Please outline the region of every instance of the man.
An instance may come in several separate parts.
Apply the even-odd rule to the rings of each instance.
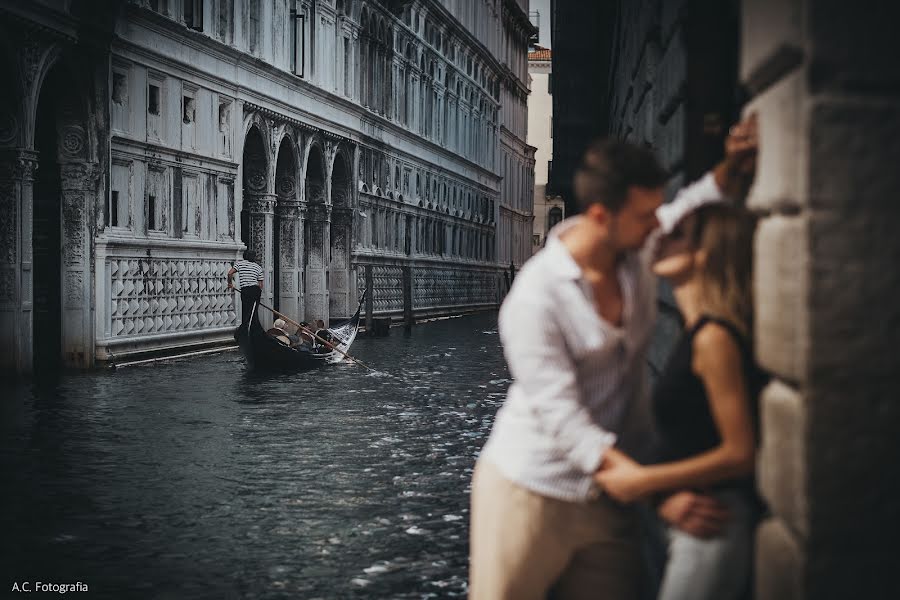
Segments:
[[[624,460],[615,447],[628,426],[631,406],[641,393],[646,349],[655,321],[656,284],[649,267],[654,245],[646,242],[660,224],[669,229],[686,213],[704,203],[722,200],[723,192],[734,193],[745,180],[748,161],[755,155],[755,124],[750,122],[734,127],[726,147],[726,158],[709,174],[682,191],[672,203],[661,208],[667,175],[649,150],[619,141],[602,141],[590,146],[575,177],[575,193],[582,215],[563,222],[552,231],[545,247],[521,269],[500,312],[499,329],[513,382],[477,464],[472,482],[470,599],[477,600],[576,598],[632,599],[638,597],[641,571],[635,509],[621,506],[601,494],[594,477],[605,461]]]
[[[301,339],[296,334],[292,334],[287,331],[287,324],[282,318],[277,318],[274,322],[272,327],[266,333],[276,339],[284,345],[293,347],[299,345]]]
[[[234,289],[232,278],[238,273],[238,286],[240,291],[242,306],[242,326],[248,325],[254,304],[260,300],[263,286],[263,269],[256,261],[256,257],[254,252],[247,250],[243,254],[244,259],[236,261],[227,274],[228,284],[228,289]]]

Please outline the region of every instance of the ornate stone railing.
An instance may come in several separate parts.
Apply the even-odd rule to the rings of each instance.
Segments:
[[[239,321],[235,296],[227,287],[226,276],[237,254],[237,246],[233,244],[168,240],[107,240],[98,246],[98,307],[98,325],[102,325],[104,337],[98,344],[110,346],[125,342],[139,344],[143,341],[207,334],[236,327]]]
[[[411,283],[412,309],[414,313],[428,313],[451,312],[455,309],[463,309],[496,305],[500,302],[498,282],[502,276],[500,270],[474,266],[440,266],[429,264],[413,264],[408,267],[411,271]],[[402,314],[404,310],[403,284],[403,266],[395,264],[372,264],[372,306],[374,315]],[[366,286],[366,264],[357,264],[357,289],[359,298]]]
[[[414,269],[412,291],[414,310],[424,310],[447,307],[458,306],[489,305],[497,303],[497,272],[478,271],[457,267],[444,268],[432,267],[427,269]]]
[[[109,323],[111,336],[129,336],[180,331],[236,325],[234,302],[234,295],[226,288],[226,275],[231,265],[229,261],[159,259],[142,257],[126,259],[108,259],[107,266],[111,289]]]

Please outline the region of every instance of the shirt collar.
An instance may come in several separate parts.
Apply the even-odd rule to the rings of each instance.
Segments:
[[[547,235],[546,249],[553,257],[553,263],[554,273],[560,277],[566,279],[579,279],[583,276],[581,269],[572,256],[568,249],[559,237],[562,233],[568,230],[577,224],[584,217],[578,216],[574,216],[564,220],[550,230]]]

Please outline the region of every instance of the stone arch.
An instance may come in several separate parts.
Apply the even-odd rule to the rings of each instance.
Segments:
[[[269,208],[267,195],[270,188],[268,158],[264,133],[258,125],[254,123],[250,127],[245,135],[242,162],[243,205],[241,215],[241,241],[262,260],[265,254],[265,232],[260,223],[255,223],[250,215],[257,214],[265,214]]]
[[[352,249],[353,200],[352,195],[352,163],[349,150],[341,146],[335,154],[330,172],[330,193],[331,215],[329,236],[328,275],[329,318],[349,318],[351,310],[351,296],[353,289],[351,274],[350,253]]]
[[[300,206],[298,181],[297,154],[296,147],[290,135],[286,133],[281,136],[276,156],[275,173],[275,212],[273,228],[273,295],[276,309],[291,315],[297,315],[299,307],[298,247],[300,227]]]
[[[92,131],[88,100],[92,93],[83,82],[94,82],[86,67],[75,61],[59,61],[59,48],[51,48],[44,56],[42,71],[36,75],[33,91],[31,141],[39,167],[33,179],[31,206],[22,212],[22,219],[32,218],[22,239],[23,255],[28,245],[32,266],[29,274],[32,299],[31,331],[34,365],[44,369],[51,365],[87,367],[92,364],[94,354],[93,341],[91,248],[88,224],[93,221],[94,204],[91,200],[99,195],[95,148],[96,132]],[[114,186],[104,208],[104,226],[134,227],[135,205],[128,189],[118,189]],[[125,333],[139,333],[142,319],[129,319],[123,314]]]
[[[16,56],[15,49],[10,46],[7,32],[0,27],[0,76],[7,86],[0,98],[0,148],[30,147],[30,143],[26,138],[27,129],[26,124],[28,113],[25,107],[26,95],[22,86],[22,79],[12,57]]]
[[[304,173],[304,196],[306,207],[306,216],[304,223],[303,261],[305,288],[304,293],[304,319],[311,322],[317,319],[328,320],[328,267],[327,252],[330,214],[327,202],[325,153],[320,140],[312,139],[307,146]]]

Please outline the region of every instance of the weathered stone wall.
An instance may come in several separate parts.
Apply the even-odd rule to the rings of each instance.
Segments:
[[[605,15],[609,35],[608,63],[601,64],[598,76],[607,78],[605,110],[601,116],[592,116],[593,122],[606,126],[608,135],[652,147],[671,176],[668,187],[669,198],[681,187],[701,176],[720,158],[726,126],[735,116],[735,91],[737,42],[735,38],[737,11],[728,3],[693,0],[642,0],[631,2],[619,2],[616,9]],[[649,355],[650,370],[655,374],[661,370],[680,331],[677,307],[666,284],[662,281],[660,293],[660,317]],[[569,102],[568,97],[557,95],[558,102]],[[568,107],[557,108],[569,113]]]
[[[900,598],[900,581],[896,576],[900,485],[895,475],[900,425],[900,379],[896,349],[900,334],[900,305],[894,299],[900,289],[900,239],[894,230],[900,219],[900,173],[895,166],[900,152],[900,50],[886,3],[866,7],[831,0],[743,1],[741,77],[754,96],[747,110],[759,113],[762,142],[759,169],[749,205],[763,216],[756,240],[757,353],[759,361],[777,377],[762,397],[763,444],[760,456],[760,487],[773,513],[758,531],[756,597],[765,599]]]

